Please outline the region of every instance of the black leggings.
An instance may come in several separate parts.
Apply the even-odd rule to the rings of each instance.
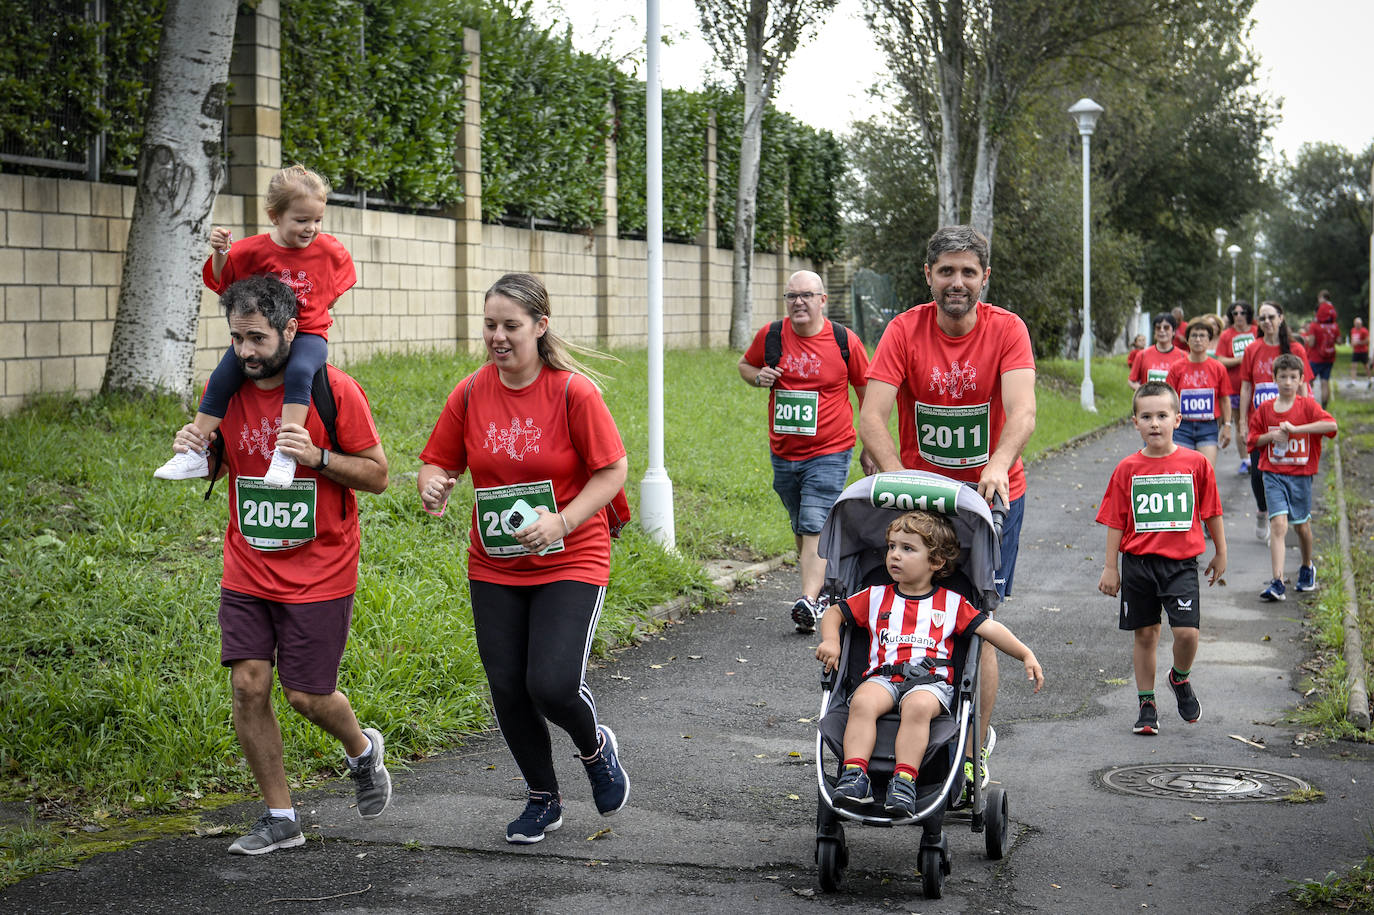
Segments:
[[[1249,452],[1249,471],[1250,481],[1258,512],[1262,515],[1267,515],[1267,505],[1262,474],[1259,465],[1261,450],[1257,448]]]
[[[585,680],[586,663],[605,596],[605,587],[570,580],[530,586],[512,586],[469,580],[479,654],[487,676],[498,724],[530,791],[558,792],[547,721],[555,724],[567,732],[582,755],[591,755],[599,746],[595,703]]]

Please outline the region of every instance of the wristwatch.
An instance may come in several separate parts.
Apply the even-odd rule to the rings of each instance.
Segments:
[[[331,453],[329,449],[325,448],[321,448],[321,459],[319,464],[315,469],[318,471],[323,471],[328,467]]]

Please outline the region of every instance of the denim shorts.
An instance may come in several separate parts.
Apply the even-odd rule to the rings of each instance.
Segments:
[[[922,691],[929,692],[937,698],[946,712],[950,710],[954,694],[952,684],[945,682],[935,682],[916,684],[910,679],[895,684],[890,676],[872,675],[862,682],[873,682],[885,688],[892,700],[894,708],[898,708],[908,695]]]
[[[840,452],[794,461],[771,455],[774,476],[773,485],[788,513],[794,534],[814,535],[820,532],[830,509],[844,490],[848,477],[852,448]]]
[[[1264,470],[1263,477],[1268,514],[1270,518],[1286,513],[1290,524],[1304,524],[1310,521],[1311,505],[1312,476],[1283,474]]]
[[[1178,446],[1194,450],[1201,446],[1208,445],[1217,445],[1219,440],[1219,423],[1218,419],[1206,420],[1190,420],[1184,419],[1179,425],[1174,434],[1174,441]]]

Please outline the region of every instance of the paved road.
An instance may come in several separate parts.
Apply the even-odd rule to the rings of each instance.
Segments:
[[[498,735],[480,735],[450,755],[396,771],[396,801],[384,817],[365,824],[351,811],[344,781],[301,798],[314,839],[301,848],[252,859],[226,857],[227,835],[153,841],[0,891],[0,910],[22,912],[306,911],[311,912],[636,912],[669,906],[674,912],[1056,912],[1282,912],[1290,879],[1307,879],[1363,858],[1374,812],[1374,753],[1354,745],[1295,746],[1298,729],[1285,722],[1306,652],[1298,602],[1265,607],[1256,600],[1268,567],[1264,545],[1254,540],[1248,485],[1226,457],[1221,482],[1231,548],[1230,586],[1204,592],[1202,646],[1193,677],[1205,712],[1191,727],[1177,718],[1170,695],[1161,695],[1162,736],[1135,737],[1129,637],[1115,628],[1115,602],[1095,592],[1104,537],[1092,520],[1110,468],[1140,441],[1129,427],[1122,427],[1031,468],[1026,527],[1014,596],[1000,616],[1036,649],[1050,677],[1045,691],[1034,697],[1017,676],[1004,676],[997,717],[1000,739],[991,770],[1010,795],[1015,841],[1005,861],[986,861],[981,837],[950,823],[953,869],[941,901],[924,900],[915,866],[916,830],[849,830],[852,865],[843,893],[819,895],[812,860],[815,809],[812,718],[818,702],[813,638],[793,634],[786,613],[799,584],[795,571],[781,571],[736,594],[724,609],[690,619],[599,665],[591,674],[603,719],[617,730],[634,786],[629,806],[612,820],[596,817],[585,781],[566,741],[558,764],[568,805],[564,828],[536,847],[512,848],[503,841],[503,825],[521,808],[522,788]],[[1102,787],[1100,774],[1115,766],[1165,763],[1257,768],[1305,778],[1325,794],[1315,803],[1224,804],[1121,795]],[[258,810],[247,805],[207,817],[208,823],[245,824]]]

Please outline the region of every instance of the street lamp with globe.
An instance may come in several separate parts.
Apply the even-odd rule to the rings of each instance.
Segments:
[[[1104,108],[1085,96],[1067,110],[1075,118],[1082,141],[1082,212],[1083,278],[1083,303],[1081,348],[1084,367],[1084,375],[1080,392],[1080,404],[1087,411],[1096,413],[1093,383],[1091,375],[1091,358],[1093,350],[1093,339],[1091,322],[1090,263],[1090,137],[1094,132],[1097,121]]]

